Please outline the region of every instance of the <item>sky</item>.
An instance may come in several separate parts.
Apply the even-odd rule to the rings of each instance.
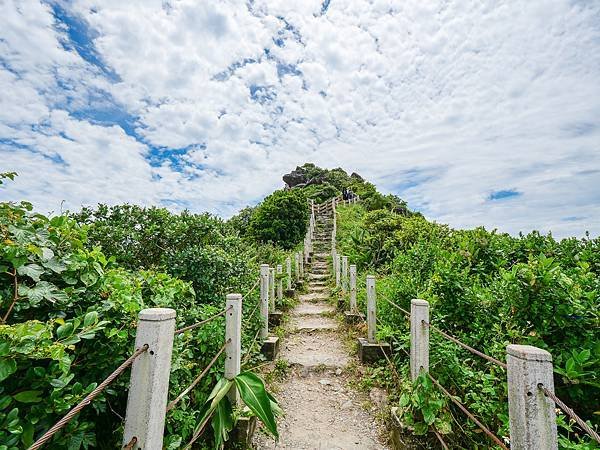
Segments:
[[[536,229],[562,237],[600,234],[600,2],[595,0],[444,0],[262,0],[230,1],[78,0],[66,1],[0,0],[0,171],[17,171],[18,179],[0,187],[0,200],[30,200],[42,212],[79,209],[82,205],[132,203],[211,212],[227,218],[283,185],[281,175],[306,162],[358,172],[384,192],[397,194],[430,219],[460,227],[484,226],[512,233]]]

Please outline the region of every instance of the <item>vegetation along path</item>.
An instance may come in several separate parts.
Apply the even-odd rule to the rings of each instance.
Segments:
[[[277,397],[285,413],[279,424],[281,438],[277,443],[265,435],[257,434],[255,445],[258,449],[386,449],[378,437],[378,428],[374,418],[361,405],[365,399],[348,387],[348,367],[352,360],[343,344],[334,315],[335,308],[329,303],[328,287],[329,271],[327,262],[328,252],[331,245],[331,228],[332,212],[328,210],[317,215],[313,259],[308,277],[308,293],[299,296],[300,302],[292,312],[285,343],[281,356],[291,367],[291,373],[283,385]]]

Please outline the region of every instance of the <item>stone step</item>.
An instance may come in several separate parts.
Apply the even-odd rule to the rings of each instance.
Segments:
[[[317,274],[317,273],[312,272],[308,274],[309,280],[327,280],[328,278],[328,274],[321,273]]]
[[[306,316],[292,316],[290,323],[290,327],[293,332],[302,332],[325,331],[334,331],[338,329],[338,323],[333,319],[321,316],[311,315]]]
[[[281,353],[281,358],[286,360],[292,365],[299,365],[309,370],[313,369],[332,368],[342,368],[348,365],[350,360],[343,345],[339,339],[331,339],[327,340],[327,345],[323,345],[322,333],[315,333],[311,334],[297,334],[291,335],[285,340]]]
[[[302,302],[319,302],[326,301],[329,297],[328,293],[324,292],[312,292],[314,293],[303,294],[299,295],[299,301]]]
[[[292,311],[292,315],[298,316],[303,315],[318,315],[329,314],[335,312],[335,308],[327,303],[321,302],[315,303],[303,303],[299,305]]]

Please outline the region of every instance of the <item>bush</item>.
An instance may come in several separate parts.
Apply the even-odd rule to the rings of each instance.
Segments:
[[[256,209],[250,220],[250,232],[259,242],[277,245],[285,249],[291,249],[303,240],[308,226],[309,212],[306,197],[301,190],[294,189],[276,191],[265,199]]]

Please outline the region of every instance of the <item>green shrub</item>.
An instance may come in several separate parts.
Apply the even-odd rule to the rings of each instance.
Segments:
[[[290,190],[279,190],[268,196],[256,209],[250,220],[250,232],[259,242],[275,244],[285,249],[291,249],[303,240],[308,227],[309,211],[307,201],[303,191],[296,189]]]

